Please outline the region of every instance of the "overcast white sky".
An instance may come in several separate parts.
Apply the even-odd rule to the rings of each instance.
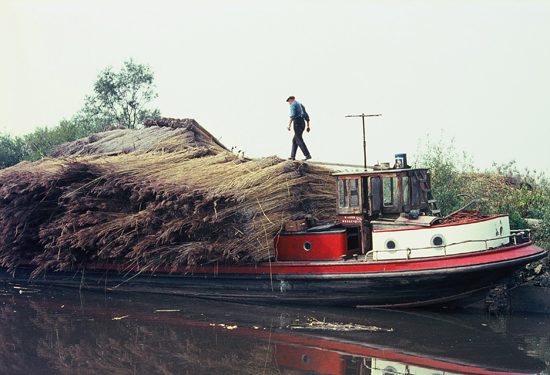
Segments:
[[[458,152],[467,151],[481,169],[516,159],[518,166],[548,171],[550,167],[550,1],[465,0],[457,1],[273,1],[202,1],[0,0],[0,131],[14,135],[28,134],[38,126],[55,126],[64,118],[69,119],[84,105],[84,97],[93,93],[93,84],[99,72],[111,64],[117,72],[129,58],[152,67],[159,96],[152,104],[166,117],[195,119],[228,146],[239,146],[249,157],[289,156],[292,133],[287,132],[289,109],[285,99],[292,94],[305,105],[312,119],[312,132],[304,136],[314,160],[359,164],[363,163],[361,119],[344,118],[352,114],[383,114],[367,120],[368,163],[391,161],[396,153],[415,154],[420,139],[439,140],[442,128],[447,144],[454,136]]]

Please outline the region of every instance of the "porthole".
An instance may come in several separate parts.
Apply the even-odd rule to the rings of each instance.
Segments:
[[[310,359],[309,355],[305,354],[303,355],[302,356],[302,362],[305,364],[309,364],[310,360]]]
[[[398,246],[396,241],[392,239],[387,239],[385,243],[385,249],[394,251],[396,250]]]
[[[431,240],[431,245],[434,246],[438,247],[441,246],[445,246],[446,244],[445,238],[441,235],[437,234],[439,235],[434,235]]]
[[[310,251],[311,249],[311,243],[309,241],[305,241],[307,242],[304,242],[303,247],[304,250],[306,251]]]

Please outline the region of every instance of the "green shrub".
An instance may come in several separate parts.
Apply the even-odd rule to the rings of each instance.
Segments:
[[[0,134],[0,169],[6,168],[14,165],[27,158],[29,154],[27,146],[23,138],[17,136],[13,137],[9,134]]]
[[[66,142],[73,141],[83,136],[77,125],[72,121],[62,120],[58,126],[49,128],[46,126],[42,128],[38,127],[31,133],[24,136],[24,138],[29,150],[29,155],[28,160],[34,161],[44,157],[47,157],[57,146]]]
[[[433,142],[428,135],[424,146],[419,143],[414,159],[413,166],[418,168],[425,167],[430,168],[433,195],[437,199],[439,208],[444,216],[462,207],[466,202],[458,195],[465,193],[467,180],[464,179],[464,174],[473,170],[472,162],[465,152],[460,156],[456,151],[453,138],[448,146],[444,141],[442,131],[439,141]]]
[[[415,167],[430,167],[432,178],[432,190],[444,216],[462,207],[468,200],[458,197],[459,194],[466,194],[474,198],[479,205],[480,212],[485,215],[502,214],[508,214],[510,219],[510,225],[512,229],[526,229],[530,227],[527,219],[538,219],[536,227],[532,227],[532,238],[536,244],[550,250],[550,182],[546,176],[527,169],[518,171],[515,161],[500,165],[493,165],[493,169],[483,172],[475,171],[471,160],[464,152],[461,156],[454,148],[454,139],[448,144],[443,142],[443,133],[438,142],[432,142],[428,136],[425,146],[419,145],[413,163]]]
[[[550,205],[547,204],[546,206],[540,209],[540,222],[534,229],[532,234],[532,238],[536,244],[550,251]]]

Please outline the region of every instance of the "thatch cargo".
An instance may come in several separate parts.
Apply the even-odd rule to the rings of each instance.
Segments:
[[[50,269],[59,270],[83,266],[87,263],[124,263],[155,267],[164,266],[172,267],[210,263],[235,264],[255,263],[273,257],[273,238],[288,220],[308,215],[322,221],[333,220],[335,196],[334,182],[329,169],[309,164],[286,161],[279,158],[243,159],[229,151],[194,120],[161,119],[149,122],[143,130],[112,130],[61,146],[53,153],[56,157],[32,163],[25,163],[0,171],[0,266],[13,268],[19,264],[31,262],[38,266],[36,273]]]
[[[191,148],[208,148],[216,152],[228,149],[216,139],[205,129],[193,119],[174,119],[163,118],[146,120],[144,129],[139,130],[123,128],[109,127],[102,133],[93,134],[85,138],[58,146],[52,153],[52,157],[82,156],[99,154],[108,155],[115,155],[123,153],[164,152],[173,152]]]

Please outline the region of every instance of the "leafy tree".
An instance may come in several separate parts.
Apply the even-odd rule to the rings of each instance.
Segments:
[[[145,106],[158,96],[153,89],[157,86],[153,85],[154,75],[148,65],[135,64],[131,58],[124,66],[119,73],[114,72],[112,66],[108,67],[99,74],[94,85],[94,95],[85,97],[85,105],[72,119],[88,134],[100,131],[106,126],[113,125],[120,125],[130,128],[134,128],[138,125],[143,123],[146,119],[160,117],[160,111],[148,109]]]
[[[94,86],[94,95],[86,96],[84,107],[70,120],[62,120],[56,127],[37,127],[33,132],[22,137],[13,137],[8,134],[0,134],[0,169],[14,165],[24,160],[34,161],[47,156],[60,144],[82,138],[94,133],[101,132],[108,125],[122,125],[128,128],[133,128],[142,123],[147,119],[160,117],[160,111],[148,109],[145,106],[159,95],[154,92],[153,80],[154,76],[148,65],[135,64],[131,58],[118,73],[113,72],[112,66],[107,68],[99,74]]]
[[[23,138],[17,136],[13,137],[9,134],[0,134],[0,169],[6,168],[14,165],[25,159],[28,155],[28,149],[26,144]]]

